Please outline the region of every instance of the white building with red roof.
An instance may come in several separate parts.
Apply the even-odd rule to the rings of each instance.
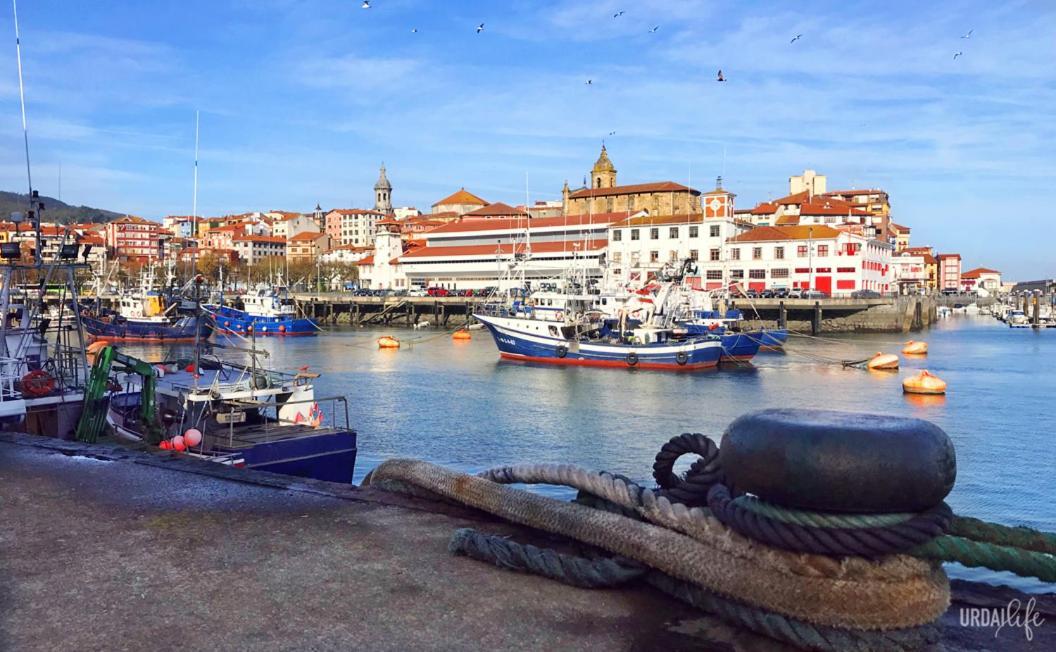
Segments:
[[[431,208],[433,214],[452,213],[456,216],[460,216],[488,205],[489,202],[474,194],[462,187],[457,191],[446,197],[434,203]]]
[[[1002,284],[1002,279],[1000,271],[983,267],[978,267],[961,274],[961,289],[965,292],[976,292],[982,290],[988,293],[995,293],[1001,290]]]
[[[377,230],[377,224],[387,217],[385,213],[373,210],[349,208],[347,209],[334,209],[328,212],[325,217],[325,230],[335,244],[343,246],[348,245],[359,247],[372,246]]]
[[[285,258],[287,242],[285,238],[274,236],[239,233],[232,237],[231,249],[235,251],[241,261],[245,262],[249,265],[257,264],[268,258]]]

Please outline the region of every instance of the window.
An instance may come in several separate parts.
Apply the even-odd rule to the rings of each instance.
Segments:
[[[690,226],[689,229],[689,237],[691,238],[695,238],[699,236],[699,227],[697,226]]]
[[[650,254],[650,261],[653,262],[658,262],[659,260],[659,252],[657,251],[651,251]]]
[[[710,237],[720,237],[720,225],[710,225]]]
[[[611,253],[611,258],[612,262],[616,263],[620,263],[622,257],[621,252],[617,251],[615,251]]]
[[[674,239],[678,239],[679,237],[679,228],[677,227],[670,227],[669,232],[669,238]]]
[[[808,256],[808,245],[797,245],[797,256],[802,258]]]
[[[817,253],[819,257],[824,257],[828,256],[828,249],[829,249],[828,245],[818,245],[817,249]]]
[[[853,267],[840,267],[836,269],[838,273],[853,273],[857,270]]]
[[[637,241],[640,239],[639,234],[639,229],[631,229],[630,232],[630,239],[633,241]]]
[[[653,240],[658,240],[659,238],[659,229],[654,227],[655,228],[650,228],[650,239]]]
[[[766,271],[762,269],[753,269],[749,271],[749,279],[766,279]]]
[[[744,270],[731,270],[730,274],[731,278],[736,279],[744,279]]]
[[[706,275],[707,280],[722,280],[722,274],[721,270],[707,270]]]
[[[810,272],[810,268],[796,268],[794,273],[801,274],[809,274]]]
[[[698,260],[698,250],[690,250],[689,253],[689,257],[694,261]]]
[[[678,260],[678,255],[677,251],[671,250],[669,253],[669,261],[672,262],[677,262]]]
[[[720,258],[720,249],[716,248],[712,248],[709,252],[709,260],[714,261],[718,261]]]
[[[771,278],[778,279],[787,279],[789,276],[789,270],[786,268],[780,268],[776,269],[771,269]]]
[[[616,229],[613,233],[613,241],[622,241],[622,230],[618,229]]]
[[[774,249],[774,255],[775,259],[780,260],[784,259],[784,246],[776,246]]]
[[[740,260],[740,252],[739,248],[732,248],[730,251],[730,260]]]
[[[762,257],[762,247],[752,247],[752,260],[760,260]]]

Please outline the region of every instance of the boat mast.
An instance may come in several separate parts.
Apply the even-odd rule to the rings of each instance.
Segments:
[[[17,11],[17,0],[12,0],[14,25],[16,40],[16,55],[18,74],[22,128],[23,130],[28,190],[27,199],[29,207],[28,217],[38,214],[33,200],[33,187],[31,175],[30,158],[28,139],[28,132],[21,53],[20,32]],[[40,223],[38,215],[36,220],[35,233],[35,264],[38,268],[42,265]]]

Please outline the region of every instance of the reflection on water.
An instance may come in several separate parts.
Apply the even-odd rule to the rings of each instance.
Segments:
[[[1051,403],[1056,393],[1056,330],[1011,329],[987,317],[954,317],[915,337],[929,342],[928,356],[902,356],[902,370],[872,373],[838,364],[842,360],[860,360],[878,352],[899,353],[905,338],[897,334],[830,336],[818,341],[792,335],[787,353],[761,353],[752,366],[689,374],[574,367],[562,368],[500,361],[489,334],[475,330],[472,341],[454,343],[448,335],[425,331],[338,328],[318,337],[257,341],[272,354],[271,364],[282,370],[306,365],[322,373],[316,395],[347,395],[360,444],[357,481],[379,462],[394,456],[417,457],[470,471],[510,462],[569,462],[649,481],[654,452],[672,435],[691,430],[718,437],[729,422],[745,412],[772,407],[827,408],[928,418],[946,430],[958,448],[958,483],[949,501],[957,512],[1056,531],[1056,454],[1053,443],[1056,419]],[[901,379],[925,368],[950,384],[947,397],[903,395]],[[127,347],[153,359],[188,353],[186,347]],[[390,332],[404,342],[400,350],[378,350],[375,339]]]

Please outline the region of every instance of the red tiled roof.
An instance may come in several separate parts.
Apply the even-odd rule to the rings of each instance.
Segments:
[[[976,268],[963,273],[961,274],[962,278],[977,278],[984,274],[1000,274],[999,271],[987,268],[982,267]]]
[[[825,193],[822,193],[818,196],[823,196],[844,195],[853,196],[871,194],[887,194],[881,189],[854,189],[850,190],[843,190],[829,191]]]
[[[245,224],[238,223],[240,224],[227,224],[229,225],[215,227],[207,230],[206,233],[225,232],[231,231],[232,232],[239,232],[244,231]]]
[[[931,251],[931,247],[925,246],[919,246],[917,247],[907,247],[904,251],[909,253],[920,254],[927,254]]]
[[[374,260],[374,255],[372,254],[356,262],[356,264],[361,265],[372,265]]]
[[[466,213],[464,217],[470,218],[479,217],[501,217],[521,215],[526,213],[522,210],[518,210],[502,202],[496,202],[474,210],[470,212]]]
[[[837,199],[824,199],[814,198],[812,201],[801,203],[800,215],[825,216],[844,216],[848,215],[859,216],[871,216],[871,214],[856,207],[848,202]]]
[[[750,210],[750,214],[755,215],[769,215],[775,213],[778,208],[777,204],[763,202]]]
[[[533,218],[476,220],[461,221],[445,224],[430,231],[431,235],[461,232],[484,231],[496,231],[522,229],[527,225],[534,229],[563,226],[576,226],[590,223],[600,226],[627,218],[631,214],[625,211],[621,212],[574,215],[546,218]]]
[[[689,191],[693,194],[699,195],[700,191],[688,187],[681,184],[669,181],[616,186],[609,188],[586,188],[575,191],[569,195],[569,199],[577,199],[618,195],[663,192],[682,192]]]
[[[327,234],[324,233],[307,231],[290,237],[289,241],[305,242],[310,241],[314,241]]]
[[[889,222],[889,225],[892,230],[896,230],[904,233],[908,233],[911,231],[910,227],[904,226],[893,222]]]
[[[810,194],[807,190],[802,192],[786,196],[776,200],[769,202],[770,204],[781,205],[795,204],[797,205],[810,200]]]
[[[658,215],[654,216],[648,215],[643,216],[629,217],[619,222],[610,225],[611,228],[623,227],[646,226],[653,226],[687,224],[704,224],[704,218],[702,214],[677,214],[673,215]]]
[[[525,244],[521,243],[513,244],[508,243],[499,245],[489,245],[429,246],[419,248],[405,253],[401,258],[446,257],[481,256],[508,255],[514,252],[514,246],[519,253],[525,251]],[[531,245],[532,254],[567,252],[577,251],[574,245],[579,244],[578,251],[594,251],[607,247],[607,240],[598,239],[589,241],[576,241],[538,242]]]
[[[104,240],[101,236],[92,234],[94,235],[84,235],[78,238],[78,242],[82,244],[100,245],[104,245]]]
[[[475,205],[484,206],[488,204],[487,201],[467,191],[463,187],[454,193],[432,204],[432,206],[447,205]]]
[[[938,263],[938,260],[932,255],[925,252],[922,254],[926,264],[930,264],[934,265]]]
[[[363,209],[358,209],[353,208],[349,209],[333,209],[327,213],[334,213],[334,212],[345,215],[362,215],[367,214],[371,215],[384,216],[385,213],[378,211]]]
[[[774,222],[776,226],[793,226],[799,224],[799,216],[795,215],[783,215]]]
[[[956,259],[960,260],[961,258],[960,254],[954,253],[949,254],[938,254],[937,257],[939,260],[948,259]]]
[[[764,241],[822,239],[836,239],[841,232],[834,228],[823,225],[799,225],[797,226],[764,226],[756,227],[747,232],[730,239],[731,242],[751,242]]]

